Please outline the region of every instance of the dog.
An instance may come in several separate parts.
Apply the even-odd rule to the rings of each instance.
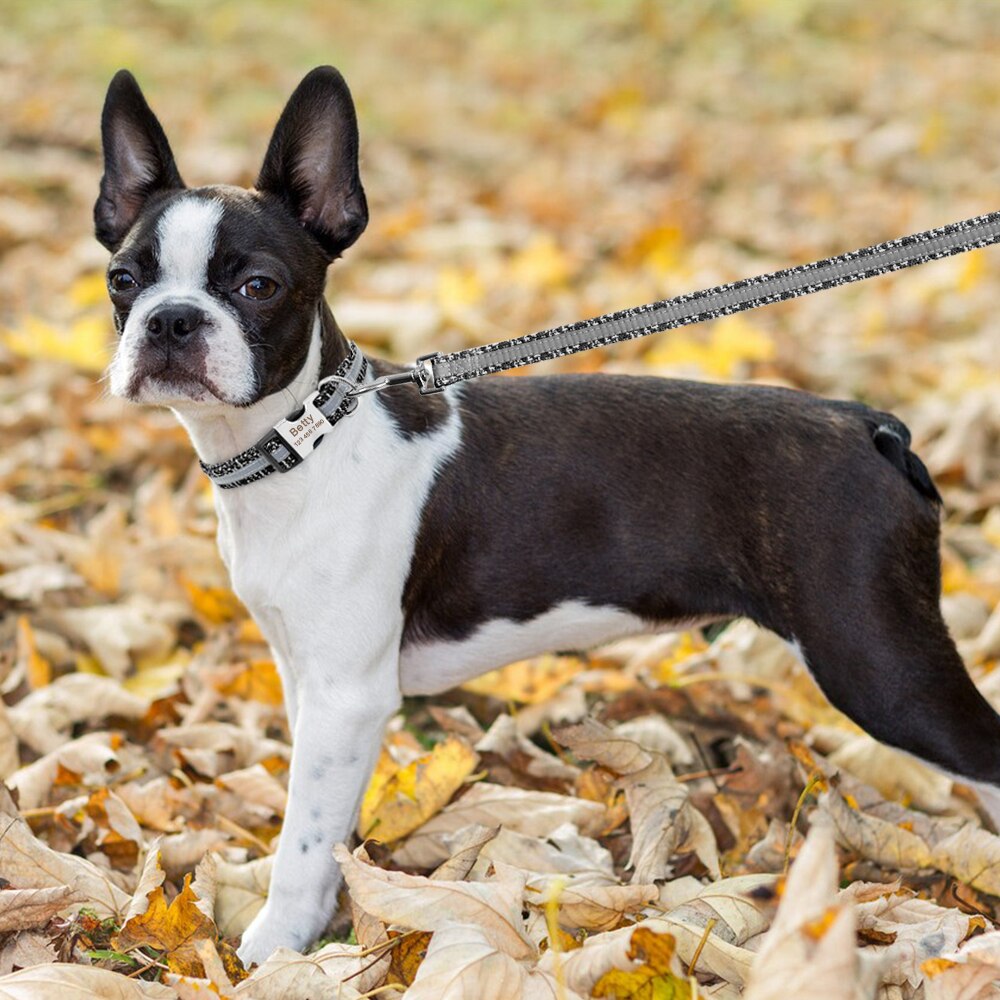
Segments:
[[[360,396],[350,392],[403,369],[360,354],[339,329],[323,296],[327,269],[364,231],[369,215],[358,166],[358,129],[351,94],[337,70],[321,66],[305,76],[279,117],[254,189],[184,186],[163,131],[131,73],[120,71],[109,85],[102,121],[104,171],[95,211],[96,236],[112,254],[107,280],[119,339],[108,373],[113,395],[174,409],[215,485],[219,546],[234,587],[274,649],[293,738],[288,805],[267,901],[241,940],[244,962],[262,962],[278,945],[302,950],[319,936],[335,910],[341,878],[330,848],[350,836],[386,723],[407,696],[438,693],[499,665],[554,649],[581,649],[630,634],[746,616],[794,644],[829,701],[872,735],[993,793],[1000,780],[1000,719],[971,682],[940,614],[939,496],[902,423],[891,414],[786,389],[595,374],[486,379],[425,396],[409,386]]]

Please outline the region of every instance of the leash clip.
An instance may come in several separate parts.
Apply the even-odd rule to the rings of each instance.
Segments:
[[[434,359],[441,357],[440,352],[434,352],[417,357],[413,370],[414,380],[419,384],[419,392],[424,395],[443,391],[444,387],[436,385],[433,364]]]
[[[389,374],[376,379],[371,383],[352,388],[348,394],[351,398],[364,394],[374,392],[380,392],[392,387],[418,381],[416,369],[410,369],[403,372]]]

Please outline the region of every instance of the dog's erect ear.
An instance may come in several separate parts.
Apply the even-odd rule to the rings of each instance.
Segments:
[[[111,251],[116,250],[134,223],[147,199],[156,192],[184,188],[163,129],[148,105],[134,77],[126,70],[119,70],[110,83],[104,106],[101,125],[104,156],[104,169],[99,196],[94,209],[95,231],[98,240]]]
[[[368,209],[358,170],[358,130],[353,101],[344,79],[336,69],[325,65],[312,70],[294,91],[281,115],[271,139],[256,186],[260,190],[280,197],[302,224],[319,242],[330,257],[335,258],[356,241],[367,225]]]

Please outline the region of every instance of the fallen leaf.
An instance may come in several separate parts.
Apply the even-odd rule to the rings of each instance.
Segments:
[[[86,859],[55,851],[34,836],[27,824],[19,815],[6,787],[0,787],[0,871],[13,887],[19,889],[69,889],[74,903],[92,908],[98,916],[120,919],[130,904],[130,897],[114,884],[108,874]]]
[[[564,795],[511,788],[481,782],[471,786],[465,794],[412,833],[393,854],[399,864],[406,867],[431,868],[446,860],[450,853],[446,844],[446,836],[469,825],[500,826],[531,836],[544,836],[568,822],[585,831],[593,830],[601,823],[603,808],[596,803]]]
[[[44,997],[61,997],[76,1000],[176,1000],[177,994],[168,987],[155,983],[128,978],[108,970],[76,964],[56,964],[36,966],[0,977],[0,1000],[39,1000]]]
[[[401,872],[390,872],[361,862],[342,845],[336,845],[334,852],[354,899],[364,910],[385,922],[416,930],[435,931],[458,924],[474,925],[492,946],[518,960],[529,960],[535,957],[534,947],[524,934],[521,913],[524,876],[506,868],[489,881],[480,883],[440,881]]]
[[[627,955],[628,960],[641,963],[626,970],[616,969],[606,972],[593,987],[592,993],[594,997],[612,1000],[645,1000],[650,997],[659,1000],[689,1000],[691,993],[690,984],[682,977],[682,971],[675,959],[676,943],[670,934],[658,935],[646,927],[640,926],[633,931]]]
[[[26,889],[10,889],[0,892],[0,933],[44,926],[50,918],[65,910],[73,900],[74,895],[71,887],[63,885],[48,888]]]
[[[399,840],[419,827],[443,808],[477,766],[479,757],[466,743],[454,737],[449,738],[384,781],[376,779],[363,799],[357,826],[358,835],[363,839],[373,837],[380,842],[391,843]]]
[[[162,885],[157,885],[147,891],[145,910],[134,904],[121,929],[112,939],[113,947],[122,951],[140,947],[150,947],[160,952],[172,971],[187,976],[204,976],[204,969],[195,947],[196,942],[203,939],[214,940],[217,934],[213,921],[204,911],[204,904],[191,889],[191,877],[187,876],[179,894],[168,903]]]
[[[501,950],[478,925],[458,925],[442,927],[434,933],[427,953],[410,988],[406,992],[407,1000],[492,1000],[581,1000],[579,995],[559,985],[556,977],[544,971],[529,970],[509,954]]]
[[[860,1000],[862,993],[859,964],[855,946],[855,916],[851,902],[838,903],[836,897],[838,873],[833,836],[829,825],[813,826],[791,869],[774,922],[762,940],[744,996],[748,1000],[782,1000],[790,995],[805,1000]]]

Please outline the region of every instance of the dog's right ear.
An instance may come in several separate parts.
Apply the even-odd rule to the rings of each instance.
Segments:
[[[104,171],[94,212],[96,238],[110,251],[116,250],[134,223],[148,198],[156,192],[184,188],[163,129],[148,105],[134,77],[126,70],[119,70],[110,83],[104,106],[101,125],[104,156]]]

